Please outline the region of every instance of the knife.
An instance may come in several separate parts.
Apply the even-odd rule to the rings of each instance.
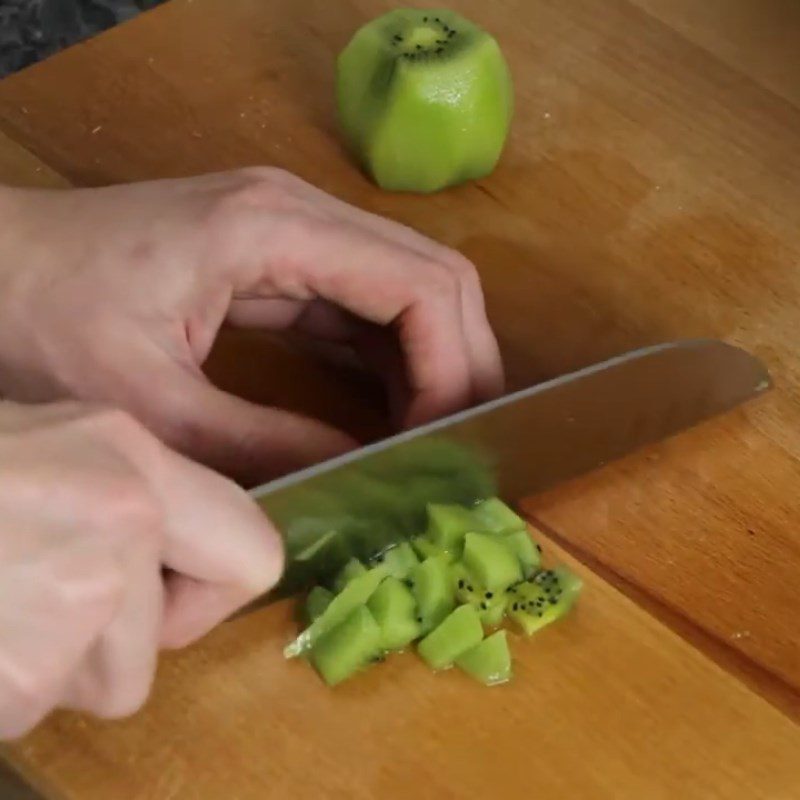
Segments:
[[[250,493],[281,531],[286,549],[286,570],[278,587],[246,608],[245,612],[332,576],[350,557],[367,558],[401,540],[422,531],[428,502],[470,503],[497,493],[509,502],[546,489],[729,410],[767,391],[773,385],[764,364],[743,350],[716,340],[692,340],[667,343],[637,350],[463,411],[262,485]]]

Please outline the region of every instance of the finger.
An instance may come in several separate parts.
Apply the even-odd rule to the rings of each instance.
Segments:
[[[343,221],[360,225],[373,233],[399,245],[410,248],[427,258],[446,265],[457,273],[461,282],[461,296],[464,326],[464,335],[467,342],[474,396],[476,400],[488,400],[502,393],[504,386],[504,376],[499,347],[486,315],[484,299],[478,272],[466,258],[456,251],[422,234],[408,226],[387,218],[355,207],[300,180],[305,192]]]
[[[339,455],[358,446],[351,437],[319,421],[286,411],[254,404],[220,390],[209,382],[198,370],[163,361],[156,366],[148,365],[147,374],[153,374],[159,388],[158,396],[141,397],[139,416],[166,442],[185,454],[244,483],[255,484],[301,469]]]
[[[288,265],[282,281],[302,296],[309,291],[342,307],[354,314],[379,325],[394,325],[404,355],[409,381],[414,397],[407,422],[411,424],[445,414],[468,405],[471,398],[470,372],[463,329],[460,286],[451,271],[411,250],[402,248],[359,227],[318,219],[310,231],[306,223],[283,225],[271,245],[278,261]],[[241,278],[237,291],[258,291],[264,265],[255,261]]]
[[[181,647],[200,637],[239,608],[277,583],[283,570],[283,545],[280,537],[258,505],[239,487],[209,470],[172,453],[167,453],[157,481],[157,489],[165,516],[166,544],[163,555],[164,563],[175,572],[166,582],[166,602],[161,638],[162,646]]]
[[[123,578],[116,555],[106,543],[83,540],[77,545],[62,548],[41,561],[29,561],[5,566],[0,577],[0,739],[13,738],[28,732],[54,707],[62,704],[65,688],[90,647],[115,614],[123,586]]]
[[[161,578],[161,531],[133,529],[129,532],[127,546],[118,550],[125,576],[125,592],[113,619],[87,653],[65,691],[62,705],[109,719],[125,717],[139,710],[147,698],[155,674],[164,600]]]

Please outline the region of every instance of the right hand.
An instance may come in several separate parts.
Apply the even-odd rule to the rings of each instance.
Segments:
[[[195,641],[241,606],[276,583],[284,564],[280,539],[256,504],[235,484],[171,451],[124,412],[71,403],[29,407],[0,401],[0,739],[24,735],[55,707],[74,708],[110,719],[131,714],[143,704],[150,690],[159,647],[180,647]]]

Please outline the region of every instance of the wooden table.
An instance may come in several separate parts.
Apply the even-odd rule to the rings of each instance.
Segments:
[[[790,0],[534,0],[453,0],[452,5],[498,35],[516,76],[518,111],[508,151],[494,176],[430,198],[381,194],[351,166],[336,137],[331,98],[333,58],[358,23],[390,6],[381,0],[174,0],[164,7],[0,84],[0,128],[58,174],[83,185],[186,174],[253,163],[280,164],[352,202],[415,226],[467,253],[479,266],[513,386],[528,384],[639,345],[675,338],[713,335],[744,346],[763,358],[775,375],[778,390],[755,405],[524,504],[551,536],[550,548],[577,567],[588,583],[581,607],[571,620],[517,646],[517,680],[501,690],[481,690],[456,675],[432,676],[411,657],[400,657],[331,693],[308,669],[281,661],[280,646],[290,634],[289,608],[282,604],[223,627],[190,651],[164,660],[151,704],[133,720],[107,725],[59,714],[7,755],[46,794],[55,798],[165,800],[176,798],[384,798],[569,796],[588,799],[757,798],[789,800],[799,797],[800,620],[800,310],[800,6]],[[277,398],[341,421],[358,394],[330,373],[309,363],[309,384],[300,391],[280,382]],[[250,367],[259,342],[228,339],[214,357],[211,372],[250,396],[276,400]],[[59,180],[18,147],[2,142],[0,168],[15,181]],[[296,365],[302,356],[269,349],[275,369]],[[332,402],[314,400],[323,385]]]

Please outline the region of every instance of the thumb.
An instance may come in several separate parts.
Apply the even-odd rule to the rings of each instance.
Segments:
[[[158,381],[158,405],[149,407],[147,416],[159,435],[172,447],[190,457],[245,484],[257,484],[329,459],[355,448],[359,444],[348,435],[320,421],[280,409],[258,405],[222,391],[209,382],[202,373],[171,365]]]

